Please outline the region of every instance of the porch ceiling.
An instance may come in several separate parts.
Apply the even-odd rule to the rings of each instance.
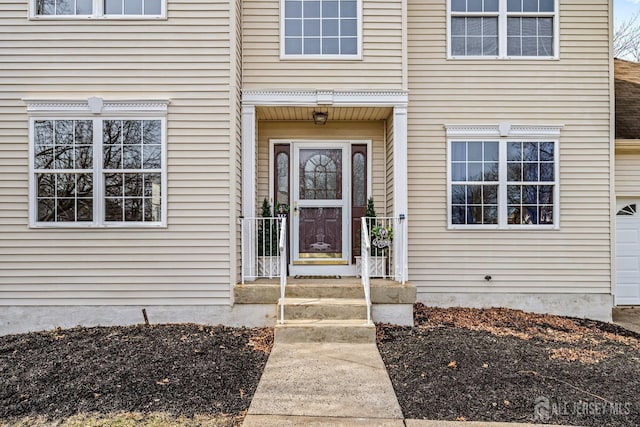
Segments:
[[[257,107],[256,112],[257,120],[262,121],[312,121],[312,113],[315,111],[328,112],[328,121],[374,121],[387,119],[393,112],[393,108],[389,107],[325,107],[321,106],[311,107],[276,106],[272,107]]]

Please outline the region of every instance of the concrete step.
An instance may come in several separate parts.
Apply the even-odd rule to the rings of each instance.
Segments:
[[[310,319],[332,319],[336,320],[355,319],[361,319],[366,322],[367,312],[366,301],[362,298],[299,298],[287,297],[284,301],[285,320]],[[279,299],[278,304],[277,313],[280,313],[280,308],[283,300]]]
[[[300,319],[292,320],[285,319],[285,324],[276,324],[275,331],[275,341],[281,343],[320,342],[345,343],[375,343],[376,331],[374,324],[369,325],[364,321],[359,319],[335,320]]]
[[[286,287],[286,297],[303,298],[347,298],[351,299],[360,298],[364,298],[364,291],[363,286],[359,283],[350,283],[346,284],[291,284]]]
[[[339,280],[305,280],[291,279],[286,288],[286,297],[301,298],[364,298],[364,292],[358,278],[344,278]],[[271,303],[276,304],[280,296],[280,289],[279,280],[271,279],[260,279],[254,282],[248,282],[244,284],[239,284],[234,287],[235,304],[264,304]],[[416,300],[416,287],[410,283],[402,284],[389,280],[381,279],[371,279],[371,296],[373,304],[413,304]]]

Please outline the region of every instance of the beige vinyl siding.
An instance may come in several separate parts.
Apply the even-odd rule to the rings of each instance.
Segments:
[[[236,138],[236,130],[230,130],[230,71],[237,63],[229,58],[229,1],[168,1],[168,20],[27,20],[27,1],[8,0],[0,3],[0,57],[0,128],[0,229],[0,305],[201,304],[228,304],[230,291],[230,180],[237,180],[235,169],[231,171],[230,138]],[[123,229],[29,229],[28,118],[22,99],[85,99],[97,95],[107,100],[168,99],[167,135],[168,209],[167,229]]]
[[[372,191],[376,204],[376,209],[379,216],[384,215],[384,206],[386,182],[386,177],[384,173],[385,168],[384,121],[343,122],[339,121],[330,121],[321,127],[309,122],[293,122],[263,121],[258,124],[258,188],[256,204],[258,214],[263,198],[269,196],[269,140],[372,140]]]
[[[616,197],[622,198],[629,197],[636,197],[640,196],[640,150],[636,153],[616,154],[615,163],[615,189]]]
[[[367,89],[400,89],[402,84],[402,27],[401,0],[363,0],[363,60],[280,60],[280,0],[249,0],[243,2],[243,19],[244,89],[269,88],[305,88],[324,89],[328,88]]]
[[[235,52],[235,73],[231,105],[235,108],[233,112],[235,123],[234,129],[235,133],[234,158],[233,164],[235,165],[234,175],[232,178],[233,192],[232,203],[233,205],[230,214],[231,220],[236,224],[235,219],[242,215],[242,101],[242,0],[235,0],[234,9],[235,13],[234,17],[235,27],[234,29],[235,39],[231,41],[236,43],[232,48],[232,52]],[[241,253],[241,226],[236,226],[231,236],[232,241],[235,241],[235,268],[232,266],[234,277],[232,277],[232,282],[237,283],[241,281],[242,256]]]
[[[408,117],[410,280],[417,285],[420,299],[428,301],[427,292],[455,293],[478,292],[611,293],[610,201],[610,118],[609,95],[608,7],[606,1],[560,1],[560,60],[446,60],[446,2],[433,0],[410,0],[408,6],[409,32],[408,36],[410,98]],[[501,122],[538,125],[564,124],[559,141],[560,187],[560,230],[447,230],[447,145],[444,124],[496,124]],[[489,283],[484,280],[485,275],[493,276]]]

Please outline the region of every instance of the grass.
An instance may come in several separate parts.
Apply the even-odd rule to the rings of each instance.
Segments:
[[[230,415],[197,415],[193,417],[175,417],[169,414],[158,412],[147,414],[137,413],[96,414],[80,414],[61,419],[52,419],[45,417],[25,417],[9,421],[0,421],[0,427],[141,427],[232,427],[241,425],[243,418]]]

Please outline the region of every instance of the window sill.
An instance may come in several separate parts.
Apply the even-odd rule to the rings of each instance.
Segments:
[[[76,223],[58,223],[54,224],[44,223],[38,223],[34,224],[30,224],[29,229],[57,229],[62,230],[66,229],[71,230],[83,229],[81,230],[94,229],[115,229],[120,230],[127,229],[140,230],[147,229],[145,230],[154,229],[165,229],[169,227],[165,224],[156,223],[144,224],[137,223],[122,225],[124,224],[98,224],[88,223],[84,224]]]
[[[505,226],[489,225],[450,225],[446,226],[448,230],[475,231],[533,231],[531,230],[540,231],[553,231],[560,230],[559,225],[509,225]]]
[[[280,60],[287,61],[315,62],[342,61],[363,61],[363,54],[351,55],[290,55],[280,54]]]
[[[447,56],[446,60],[459,61],[467,60],[474,61],[480,61],[484,60],[487,61],[558,61],[560,58],[557,56],[503,56],[505,57],[497,56]]]
[[[110,15],[106,16],[84,15],[37,15],[35,16],[30,16],[29,21],[81,21],[85,20],[102,21],[132,21],[136,20],[141,21],[165,21],[169,19],[165,16],[128,15],[116,16]]]

